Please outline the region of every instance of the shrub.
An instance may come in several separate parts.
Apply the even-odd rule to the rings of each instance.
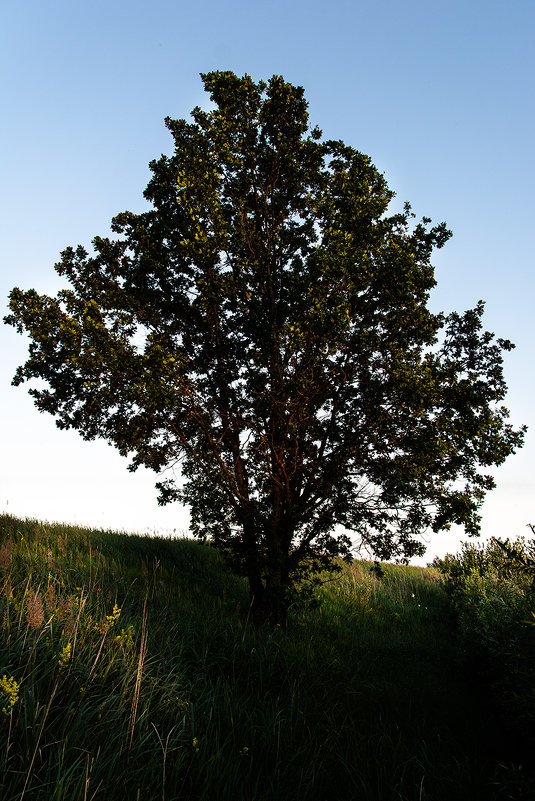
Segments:
[[[529,723],[530,728],[535,728],[535,672],[534,668],[535,646],[535,631],[530,626],[535,608],[535,542],[520,538],[513,542],[494,538],[484,545],[464,544],[460,553],[455,556],[449,555],[432,563],[444,574],[446,589],[453,603],[457,618],[460,646],[466,664],[491,687],[502,709],[510,720],[521,719]]]

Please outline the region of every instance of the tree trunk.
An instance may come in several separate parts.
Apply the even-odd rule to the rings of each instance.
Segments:
[[[265,581],[260,580],[253,583],[249,576],[249,583],[251,599],[251,610],[254,623],[259,626],[267,623],[272,626],[278,626],[285,628],[287,623],[288,601],[288,592],[289,582],[285,561],[280,554],[275,563],[267,566]]]
[[[248,510],[242,517],[243,541],[245,549],[245,565],[250,594],[250,616],[255,624],[286,627],[289,601],[288,593],[289,585],[289,545],[291,541],[290,533],[279,526],[271,526],[267,533],[267,554],[259,554],[259,523]]]
[[[288,605],[286,599],[279,594],[271,592],[265,587],[260,597],[253,595],[251,601],[251,614],[253,622],[258,626],[268,624],[273,627],[278,626],[282,628],[286,628]]]

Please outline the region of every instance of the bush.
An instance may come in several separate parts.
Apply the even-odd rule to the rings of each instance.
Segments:
[[[494,538],[484,545],[464,544],[458,555],[435,560],[433,565],[443,573],[446,589],[453,603],[457,618],[460,646],[465,662],[491,689],[502,710],[510,720],[523,720],[535,731],[535,632],[533,628],[535,604],[535,542],[520,538],[513,542]]]

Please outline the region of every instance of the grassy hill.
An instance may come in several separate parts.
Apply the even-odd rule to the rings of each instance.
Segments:
[[[436,569],[384,565],[384,576],[378,578],[369,563],[357,562],[328,577],[308,605],[291,610],[288,630],[252,627],[248,619],[247,587],[226,570],[217,551],[200,542],[128,535],[20,520],[0,515],[0,798],[4,801],[174,800],[233,801],[469,801],[524,797],[515,750],[486,694],[462,666],[450,602]]]

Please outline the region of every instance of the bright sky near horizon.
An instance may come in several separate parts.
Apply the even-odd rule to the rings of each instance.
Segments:
[[[448,4],[408,0],[333,0],[328,4],[317,0],[181,3],[172,0],[132,1],[29,0],[4,5],[0,20],[1,101],[0,286],[1,317],[5,314],[8,293],[14,285],[53,295],[62,284],[52,267],[66,245],[89,245],[94,235],[108,235],[111,217],[123,210],[141,211],[146,205],[141,195],[149,177],[148,161],[172,149],[163,117],[186,118],[194,105],[207,103],[198,73],[218,69],[250,74],[255,80],[277,74],[305,88],[311,123],[319,125],[327,138],[341,139],[372,157],[401,202],[410,201],[416,214],[447,222],[455,236],[434,258],[438,285],[430,300],[433,310],[464,310],[486,300],[485,327],[518,345],[504,361],[512,423],[530,426],[523,449],[495,471],[497,486],[483,506],[483,537],[528,535],[527,523],[535,522],[535,437],[533,344],[535,340],[533,231],[535,174],[533,152],[535,114],[533,100],[535,13],[534,0],[451,0]],[[11,328],[0,324],[0,398],[1,422],[0,511],[20,516],[143,532],[187,530],[189,514],[178,506],[157,507],[154,473],[127,473],[127,461],[104,442],[85,443],[75,432],[58,431],[51,417],[37,412],[24,386],[9,386],[16,367],[24,361],[28,343]],[[428,559],[457,549],[462,531],[429,536]]]

